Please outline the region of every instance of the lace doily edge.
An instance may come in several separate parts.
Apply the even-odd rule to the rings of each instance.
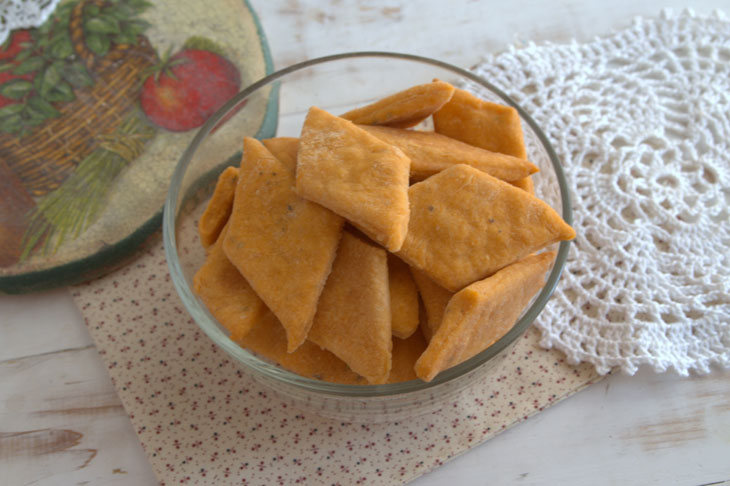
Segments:
[[[602,357],[598,360],[594,354],[585,352],[567,345],[559,339],[553,339],[546,327],[535,322],[535,326],[541,333],[539,344],[543,349],[555,349],[565,354],[567,363],[574,365],[582,363],[591,363],[600,375],[605,375],[617,371],[632,377],[642,366],[649,366],[657,373],[664,373],[671,370],[684,377],[688,376],[692,373],[703,375],[711,373],[714,367],[730,369],[730,350],[708,356],[696,357],[687,355],[677,356],[676,352],[669,357],[661,358],[654,356],[615,357]]]
[[[720,353],[714,351],[708,356],[677,355],[676,351],[669,357],[663,358],[655,356],[617,357],[597,357],[593,354],[576,349],[550,335],[550,330],[535,322],[535,327],[541,332],[540,347],[547,349],[555,349],[565,354],[567,362],[574,365],[584,362],[592,364],[601,376],[618,371],[631,377],[643,366],[649,366],[655,373],[663,373],[672,370],[681,376],[688,376],[691,372],[702,375],[711,373],[714,367],[730,369],[730,349]],[[515,44],[498,53],[484,55],[480,61],[471,68],[478,76],[483,65],[493,63],[502,56],[509,55],[520,56],[535,49],[566,49],[585,48],[594,42],[605,42],[618,36],[625,35],[652,22],[663,21],[678,21],[683,19],[714,20],[727,22],[730,18],[723,10],[715,9],[707,15],[699,15],[691,8],[685,8],[678,12],[670,8],[660,10],[660,17],[656,19],[639,16],[633,18],[631,24],[614,30],[606,34],[582,41],[572,39],[567,42],[553,42],[549,41],[531,42],[523,45]]]

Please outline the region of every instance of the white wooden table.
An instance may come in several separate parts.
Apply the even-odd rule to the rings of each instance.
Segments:
[[[685,378],[643,370],[633,377],[613,376],[525,422],[413,483],[418,486],[447,484],[669,484],[702,485],[730,483],[730,372],[719,370],[709,376]],[[66,289],[24,296],[0,296],[0,485],[151,485],[157,482],[100,360]],[[406,52],[434,57],[462,67],[473,66],[485,53],[501,51],[511,44],[548,41],[563,42],[573,38],[583,41],[629,25],[634,15],[656,16],[665,6],[681,10],[686,4],[673,0],[605,0],[585,2],[562,0],[553,2],[395,1],[345,2],[341,0],[275,1],[252,0],[267,34],[277,68],[313,57],[351,50],[385,50]],[[699,14],[730,6],[719,0],[693,1],[693,7]]]

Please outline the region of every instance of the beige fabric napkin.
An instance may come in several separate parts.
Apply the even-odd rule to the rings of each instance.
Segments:
[[[538,345],[539,333],[531,328],[505,359],[468,390],[439,411],[401,422],[365,425],[336,422],[293,408],[249,377],[199,329],[186,312],[171,283],[161,242],[152,245],[137,261],[108,276],[73,289],[73,295],[159,480],[164,484],[269,484],[383,485],[404,484],[559,401],[600,378],[591,365],[569,366],[559,352],[541,349]]]

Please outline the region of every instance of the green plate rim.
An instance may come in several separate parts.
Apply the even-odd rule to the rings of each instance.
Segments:
[[[125,238],[88,256],[50,268],[21,274],[0,277],[0,293],[11,294],[20,294],[52,289],[58,287],[76,285],[104,275],[124,265],[161,226],[164,202],[155,214]],[[268,138],[274,136],[278,121],[278,91],[272,91],[263,119],[255,138]],[[267,39],[258,16],[248,0],[241,0],[252,16],[263,55],[266,77],[273,72],[273,61]]]

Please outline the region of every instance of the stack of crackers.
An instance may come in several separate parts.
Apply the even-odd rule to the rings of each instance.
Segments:
[[[336,116],[314,106],[309,110],[299,138],[244,139],[241,165],[224,170],[199,224],[199,235],[209,256],[194,278],[195,292],[237,343],[289,370],[309,378],[348,384],[383,384],[417,379],[429,381],[441,372],[483,351],[508,331],[543,284],[556,254],[542,249],[558,241],[574,238],[574,230],[548,205],[533,194],[531,177],[539,169],[527,160],[519,114],[513,108],[488,102],[438,80],[394,94],[370,105]],[[432,116],[434,131],[411,129]]]

